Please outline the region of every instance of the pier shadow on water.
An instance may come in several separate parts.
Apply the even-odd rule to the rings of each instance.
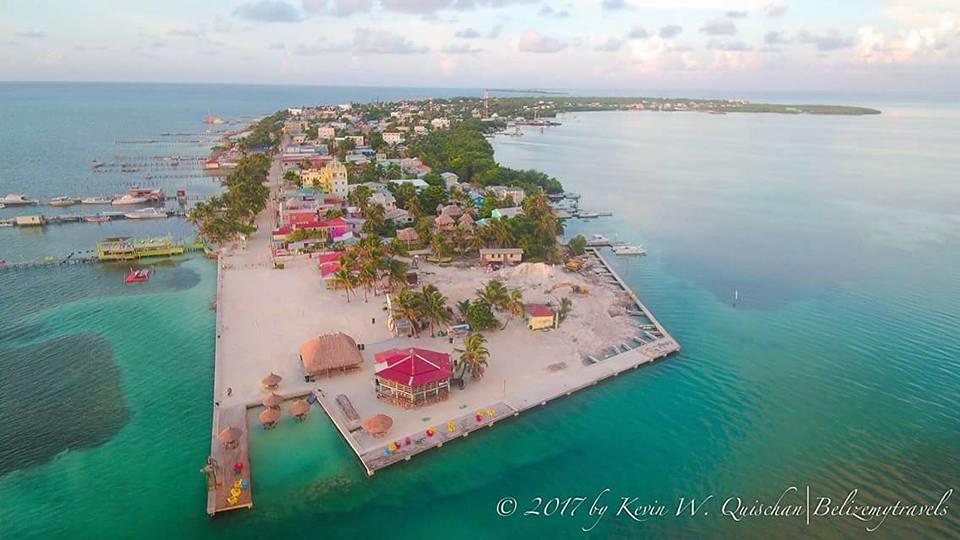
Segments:
[[[113,361],[111,348],[106,339],[91,333],[64,337],[34,345],[3,351],[0,366],[0,434],[0,477],[9,472],[45,463],[64,451],[93,447],[103,444],[117,434],[131,417],[120,387],[120,371]]]

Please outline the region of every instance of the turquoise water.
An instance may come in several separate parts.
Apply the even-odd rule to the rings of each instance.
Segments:
[[[881,117],[860,118],[735,115],[595,113],[567,116],[562,127],[495,142],[498,160],[515,167],[535,167],[558,176],[590,209],[614,211],[614,217],[570,224],[569,232],[598,233],[647,246],[649,257],[615,260],[624,278],[684,346],[679,355],[509,421],[369,478],[322,414],[266,432],[252,429],[255,509],[207,519],[202,466],[209,448],[214,314],[215,267],[200,257],[162,263],[148,285],[123,287],[123,267],[89,266],[0,275],[0,538],[374,537],[419,538],[441,534],[455,538],[577,537],[596,520],[579,513],[575,518],[496,515],[497,500],[512,495],[527,509],[532,497],[594,497],[608,487],[611,509],[589,537],[864,537],[864,525],[847,518],[729,520],[716,509],[695,518],[659,517],[640,523],[614,516],[620,495],[666,504],[672,513],[680,496],[775,500],[788,485],[809,486],[815,493],[840,499],[857,487],[864,502],[934,501],[960,477],[960,415],[958,411],[960,201],[955,150],[960,139],[960,111],[943,103],[853,102],[886,110]],[[290,104],[377,97],[376,90],[251,87],[73,86],[1,87],[0,192],[23,191],[41,197],[57,195],[79,177],[106,191],[128,180],[88,174],[90,154],[117,154],[116,139],[194,129],[209,107],[222,116],[259,114]],[[29,140],[19,143],[8,119],[32,118],[35,142],[66,137],[49,127],[70,102],[79,105],[76,119],[94,131],[47,168],[62,171],[44,184]],[[33,236],[0,228],[0,254],[32,257],[78,250],[100,236],[85,225],[68,225]],[[953,511],[944,518],[889,518],[873,537],[942,537],[957,533],[960,522]],[[131,109],[145,115],[140,123],[122,121]],[[170,224],[117,224],[162,229]],[[741,302],[732,307],[733,288],[740,289]]]

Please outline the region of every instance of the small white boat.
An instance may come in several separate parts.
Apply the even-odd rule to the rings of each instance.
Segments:
[[[0,220],[0,227],[13,227],[15,223],[15,219],[11,218],[9,219],[4,219]]]
[[[49,202],[50,206],[59,207],[63,207],[72,206],[79,203],[79,200],[75,198],[62,196],[52,198]]]
[[[612,247],[612,251],[617,255],[625,256],[628,255],[645,255],[646,252],[643,246],[637,245],[619,245]]]
[[[92,205],[104,205],[112,203],[112,199],[104,197],[89,197],[81,200],[81,204]]]
[[[577,217],[581,219],[588,219],[600,217],[600,214],[596,212],[584,211],[582,211],[577,213]]]
[[[152,207],[138,210],[124,214],[127,219],[156,219],[169,217],[165,211]]]
[[[0,203],[0,209],[2,209],[6,207],[4,204]]]
[[[99,214],[91,216],[85,216],[83,220],[87,223],[92,223],[96,224],[103,223],[110,221],[110,217],[102,214]]]
[[[148,202],[148,199],[145,197],[138,197],[127,194],[114,198],[111,203],[111,204],[115,206],[132,205],[142,204]]]
[[[11,193],[3,197],[0,202],[7,206],[13,206],[36,205],[40,202],[36,200],[27,200],[23,194],[15,194]]]
[[[599,234],[593,234],[587,241],[587,245],[594,247],[602,246],[606,246],[611,244],[610,240],[604,236]]]

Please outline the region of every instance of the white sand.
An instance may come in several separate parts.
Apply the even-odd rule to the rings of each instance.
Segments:
[[[453,389],[449,400],[415,410],[406,410],[375,399],[372,359],[378,351],[413,346],[453,353],[463,342],[449,343],[447,338],[431,338],[428,329],[419,339],[394,338],[387,328],[383,296],[372,296],[364,303],[362,290],[347,302],[344,292],[327,290],[312,260],[302,257],[288,259],[284,270],[273,270],[268,249],[272,212],[266,212],[259,218],[260,230],[237,252],[223,258],[222,290],[219,316],[222,326],[218,340],[219,362],[215,394],[222,406],[258,403],[266,394],[258,381],[272,371],[284,377],[277,392],[288,396],[321,388],[329,410],[340,411],[333,401],[338,393],[347,395],[362,419],[381,412],[395,419],[390,436],[404,436],[432,425],[439,428],[449,419],[480,409],[523,389],[568,376],[584,368],[582,357],[624,342],[638,333],[632,318],[624,315],[623,296],[597,278],[588,279],[544,264],[525,264],[492,272],[479,268],[442,267],[421,263],[420,284],[435,284],[454,308],[457,301],[475,297],[475,291],[491,278],[499,279],[509,288],[521,288],[525,302],[558,302],[563,295],[573,299],[573,313],[555,330],[530,332],[519,317],[511,321],[505,329],[486,332],[491,358],[485,377],[477,381],[467,377],[465,390]],[[306,383],[298,354],[300,345],[314,335],[342,331],[365,345],[363,370]],[[563,281],[591,287],[588,295],[573,294],[568,288],[547,295],[546,289]],[[384,439],[374,439],[361,432],[353,437],[361,451],[384,444]],[[548,366],[561,362],[567,365],[562,371],[548,371]],[[509,316],[497,313],[502,322]]]

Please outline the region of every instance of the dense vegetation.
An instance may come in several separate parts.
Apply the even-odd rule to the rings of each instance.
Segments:
[[[237,234],[251,234],[255,229],[253,222],[257,214],[265,208],[269,193],[269,189],[265,184],[270,167],[270,157],[265,154],[250,154],[239,161],[235,170],[221,181],[226,190],[224,193],[210,198],[206,201],[197,203],[189,214],[189,219],[198,229],[200,237],[210,242],[221,243],[229,240]]]
[[[472,119],[461,122],[449,130],[432,132],[412,145],[410,152],[436,171],[450,171],[456,173],[462,182],[476,183],[481,186],[501,185],[522,187],[528,194],[542,189],[549,193],[563,192],[563,187],[559,181],[541,172],[531,170],[521,171],[499,166],[495,160],[493,148],[483,135],[483,127],[480,122]]]
[[[240,141],[241,148],[248,150],[254,148],[264,148],[275,149],[281,140],[283,123],[287,118],[289,113],[285,110],[275,112],[275,113],[262,119],[254,125],[250,133]]]

